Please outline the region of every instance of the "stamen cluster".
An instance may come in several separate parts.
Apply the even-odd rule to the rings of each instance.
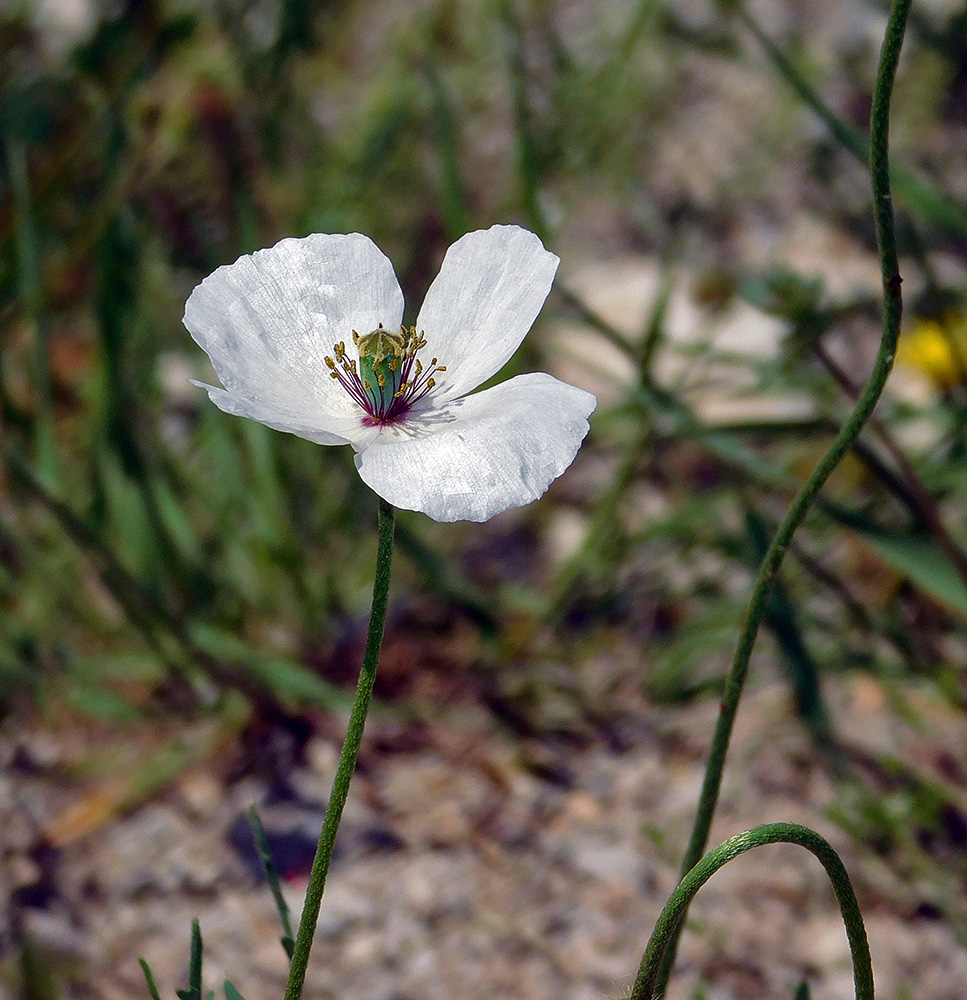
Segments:
[[[360,361],[349,357],[344,342],[333,344],[333,357],[328,356],[324,359],[332,378],[338,380],[350,396],[367,414],[365,421],[380,424],[392,423],[401,417],[436,385],[435,375],[446,371],[446,366],[439,365],[436,357],[425,367],[416,354],[426,346],[426,338],[413,327],[401,326],[400,333],[391,333],[380,325],[377,329],[363,336],[353,329],[352,336]]]

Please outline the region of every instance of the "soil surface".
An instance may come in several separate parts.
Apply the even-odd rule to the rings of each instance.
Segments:
[[[716,708],[710,701],[659,709],[639,700],[621,716],[566,735],[513,733],[497,715],[464,698],[408,721],[385,707],[370,720],[323,906],[305,996],[373,1000],[499,997],[582,1000],[625,995],[654,921],[676,881],[676,867],[691,821]],[[259,801],[293,913],[300,913],[307,866],[334,770],[341,733],[339,718],[321,718],[297,727],[256,720],[135,809],[110,819],[112,784],[68,781],[63,734],[8,725],[3,736],[4,939],[16,919],[69,997],[116,1000],[147,996],[137,956],[148,959],[164,996],[186,985],[190,921],[199,918],[205,945],[205,985],[217,990],[228,977],[247,999],[282,996],[287,965],[271,895],[261,877],[247,825],[248,804]],[[841,851],[865,912],[880,998],[952,999],[967,996],[967,955],[944,914],[943,889],[895,863],[888,853],[864,850],[829,815],[849,794],[791,713],[786,686],[761,680],[742,707],[712,842],[765,821],[792,820],[818,829]],[[847,940],[826,876],[811,854],[795,847],[773,846],[738,859],[711,880],[693,908],[669,996],[731,998],[791,997],[799,980],[808,979],[816,999],[852,996]],[[967,720],[924,696],[915,706],[927,724],[912,729],[898,721],[877,683],[863,677],[830,688],[836,727],[855,762],[886,751],[942,773],[945,759],[965,759]],[[14,958],[8,948],[3,981],[10,982]],[[98,740],[98,733],[73,734],[74,744]]]

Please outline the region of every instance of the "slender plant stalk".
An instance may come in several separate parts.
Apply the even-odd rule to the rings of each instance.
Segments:
[[[16,221],[16,265],[20,299],[25,319],[30,324],[32,337],[31,372],[36,399],[36,415],[33,428],[36,465],[39,478],[49,485],[57,480],[57,457],[54,433],[53,396],[49,363],[49,320],[42,287],[40,251],[34,216],[26,147],[21,142],[6,143],[6,157]]]
[[[387,610],[395,516],[395,508],[380,498],[378,520],[378,543],[372,607],[364,657],[350,718],[308,883],[305,902],[292,956],[284,1000],[299,1000],[302,994],[308,961],[339,825],[355,767],[375,679]]]
[[[528,74],[524,54],[523,28],[517,12],[515,0],[501,0],[497,10],[506,39],[507,51],[514,106],[514,123],[516,131],[517,166],[521,187],[522,210],[529,226],[542,240],[547,241],[549,226],[539,199],[541,155],[534,128],[533,116],[528,97]]]
[[[470,223],[465,186],[461,175],[458,144],[458,128],[451,101],[434,56],[429,55],[424,65],[424,75],[428,85],[433,112],[432,127],[440,163],[440,199],[448,238],[454,241],[470,231]]]
[[[875,221],[884,292],[883,332],[872,373],[851,414],[809,477],[794,498],[760,565],[725,686],[710,748],[693,830],[682,864],[683,876],[703,857],[720,790],[727,751],[755,640],[767,605],[771,587],[791,538],[805,517],[817,494],[856,438],[874,410],[891,370],[900,330],[902,301],[888,156],[888,127],[890,99],[911,0],[893,0],[879,63],[872,104],[870,134],[870,167]],[[656,982],[658,995],[664,994],[688,906],[682,909],[670,934]]]
[[[291,926],[289,907],[284,896],[258,808],[256,802],[250,805],[250,822],[254,841],[262,862],[273,895],[283,932],[281,943],[290,961],[292,957],[295,941]]]
[[[823,837],[811,829],[792,823],[774,823],[760,826],[731,838],[709,853],[686,874],[662,911],[648,944],[629,1000],[651,1000],[657,995],[659,974],[663,957],[677,938],[676,929],[680,926],[689,905],[700,888],[721,868],[730,861],[753,848],[776,843],[792,843],[806,848],[818,858],[829,876],[845,925],[852,959],[856,1000],[874,1000],[874,985],[871,958],[863,919],[845,867],[834,849]]]
[[[143,957],[139,957],[139,962],[146,980],[148,990],[151,1000],[161,1000],[160,994],[158,989],[151,969],[147,962]]]

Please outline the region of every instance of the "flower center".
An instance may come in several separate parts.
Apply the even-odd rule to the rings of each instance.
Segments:
[[[399,333],[391,333],[380,325],[376,330],[364,335],[352,332],[353,341],[358,350],[359,362],[348,358],[344,341],[333,345],[334,357],[325,357],[331,378],[338,380],[351,397],[367,413],[366,422],[385,424],[397,420],[436,385],[434,374],[447,371],[434,357],[426,368],[416,355],[427,344],[422,334],[417,334],[415,327],[401,327]]]

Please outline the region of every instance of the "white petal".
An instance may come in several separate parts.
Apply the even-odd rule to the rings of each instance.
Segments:
[[[410,414],[403,425],[385,429],[355,460],[362,479],[385,500],[402,509],[419,510],[439,521],[484,521],[507,509],[536,500],[570,464],[588,430],[587,418],[597,404],[593,395],[543,374],[526,374],[475,395]]]
[[[250,396],[237,390],[227,390],[190,379],[193,384],[205,389],[213,403],[226,413],[255,420],[273,429],[294,434],[321,445],[341,445],[349,443],[368,433],[361,423],[361,417],[354,414],[343,416],[329,414],[323,422],[317,415],[302,409],[286,407],[272,400]],[[325,428],[318,426],[324,422]]]
[[[535,320],[550,289],[560,258],[545,250],[538,236],[516,226],[498,226],[467,234],[449,248],[439,274],[430,287],[417,321],[417,329],[425,334],[427,345],[420,358],[436,357],[448,371],[437,378],[436,399],[454,399],[474,389],[501,368],[513,354]]]
[[[195,288],[186,305],[184,321],[196,342],[207,352],[224,387],[250,399],[296,411],[312,428],[324,432],[333,418],[347,417],[357,408],[337,382],[330,378],[324,360],[337,340],[351,342],[352,329],[365,333],[381,324],[390,329],[398,328],[402,315],[403,298],[390,262],[368,238],[360,234],[340,235],[317,234],[301,239],[288,239],[218,269]]]

